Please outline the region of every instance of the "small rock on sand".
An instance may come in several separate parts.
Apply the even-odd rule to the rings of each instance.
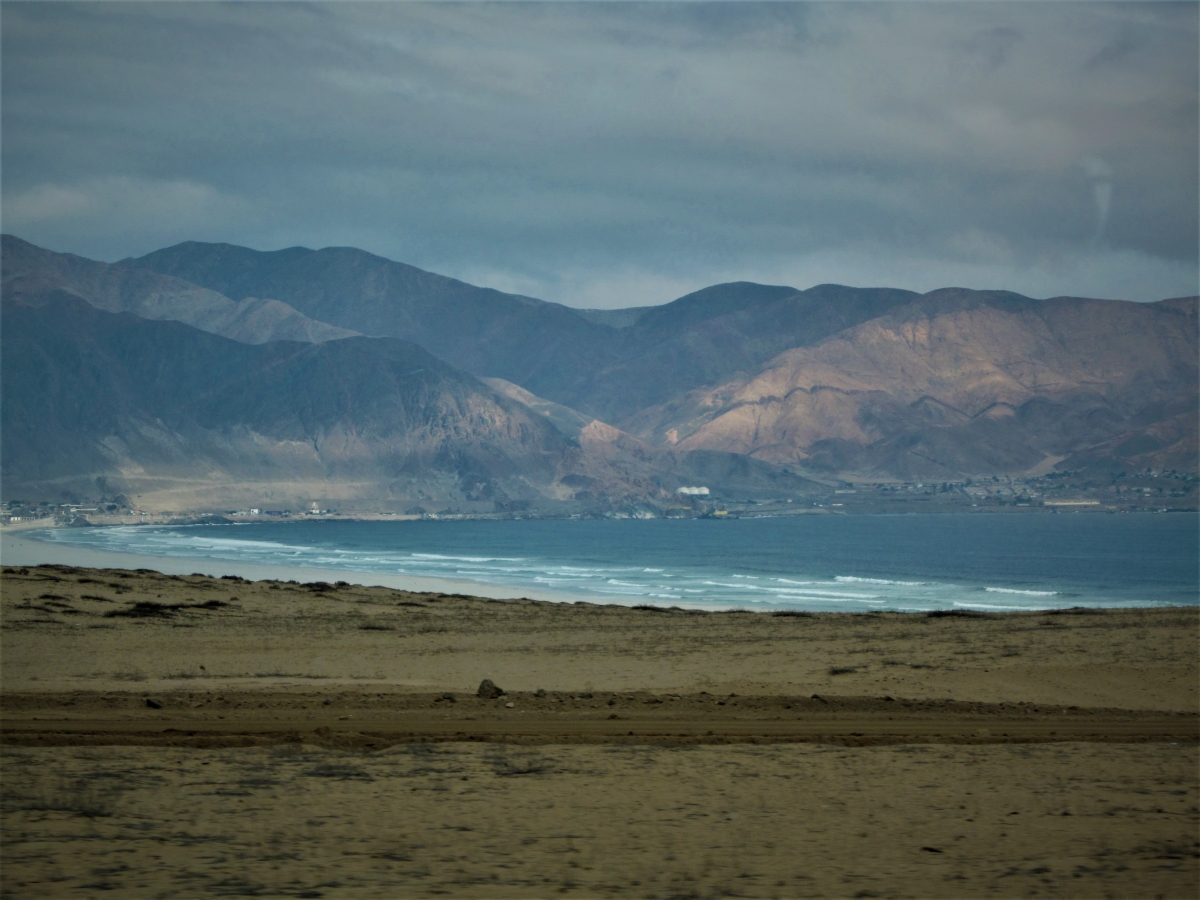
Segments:
[[[503,695],[504,691],[491,680],[486,678],[481,683],[477,692],[478,697],[484,699],[495,699]]]
[[[147,698],[145,702],[147,707],[153,709],[163,709],[163,704],[159,701],[151,698]]]

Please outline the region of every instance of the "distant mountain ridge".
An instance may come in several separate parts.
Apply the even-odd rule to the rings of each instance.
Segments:
[[[1197,301],[1193,298],[1146,304],[1066,298],[1038,301],[1012,294],[948,289],[930,293],[811,347],[789,349],[753,374],[691,392],[666,405],[645,410],[624,425],[647,441],[672,443],[682,449],[718,449],[768,460],[867,476],[945,479],[970,474],[1026,471],[1052,456],[1065,461],[1115,437],[1180,416],[1172,434],[1196,419],[1198,367]],[[1144,454],[1176,444],[1167,454],[1176,468],[1196,466],[1195,440],[1180,434],[1165,444],[1146,438]]]
[[[412,503],[426,498],[444,502],[485,494],[489,509],[496,498],[528,499],[551,482],[568,446],[556,429],[412,344],[390,339],[353,338],[316,344],[280,341],[251,345],[204,333],[180,323],[151,321],[97,310],[64,293],[33,305],[5,297],[3,343],[5,482],[14,485],[65,483],[100,474],[117,475],[148,488],[209,483],[215,491],[229,493],[237,483],[310,484],[300,495],[329,496],[338,482],[356,485],[364,498],[381,489]]]
[[[493,376],[519,383],[546,397],[545,380],[579,379],[612,359],[610,339],[615,329],[593,322],[569,307],[471,285],[351,248],[292,248],[266,253],[230,245],[187,242],[134,259],[122,261],[122,265],[175,276],[233,297],[258,296],[282,300],[308,317],[370,336],[385,336],[414,341],[445,361],[480,376]]]
[[[385,504],[477,509],[566,504],[576,509],[633,503],[661,509],[674,503],[674,487],[702,479],[748,498],[821,494],[811,478],[950,480],[976,475],[1082,468],[1165,467],[1195,471],[1198,461],[1197,297],[1142,304],[1072,298],[1035,300],[1012,293],[951,288],[930,292],[820,285],[806,290],[742,282],[710,286],[664,305],[623,310],[582,310],[474,286],[350,248],[261,252],[231,245],[190,242],[111,265],[49,251],[4,235],[1,277],[4,300],[4,488],[53,485],[106,474],[198,496],[214,484],[284,485]],[[217,382],[196,368],[207,354],[214,371],[249,373]],[[130,385],[145,377],[162,384],[157,395]],[[416,427],[421,408],[442,424]],[[74,320],[98,329],[90,338]]]
[[[35,296],[61,291],[75,295],[96,307],[111,312],[130,312],[143,318],[178,321],[246,343],[263,343],[275,340],[325,341],[351,336],[356,332],[309,319],[279,300],[247,297],[236,303],[220,293],[183,280],[136,268],[110,265],[69,254],[52,253],[8,234],[0,237],[0,283],[6,296]]]
[[[397,337],[420,344],[442,359],[481,377],[499,377],[522,386],[537,395],[607,421],[618,421],[678,394],[757,367],[785,349],[812,343],[918,296],[908,291],[820,286],[807,290],[742,282],[712,286],[661,306],[642,309],[631,323],[615,311],[585,311],[474,286],[350,248],[304,249],[261,252],[230,245],[187,242],[121,264],[175,276],[233,297],[255,296],[279,299],[311,318],[369,335]]]
[[[251,345],[201,331],[183,323],[105,312],[62,290],[4,297],[0,374],[5,395],[0,414],[3,447],[1,480],[7,497],[85,495],[97,477],[152,508],[220,509],[266,503],[297,508],[311,501],[381,511],[456,509],[461,512],[608,510],[623,504],[658,510],[675,504],[674,488],[700,467],[749,492],[801,494],[825,489],[763,463],[739,464],[726,453],[688,454],[653,448],[597,420],[566,429],[526,403],[516,402],[407,341],[361,337],[315,343],[280,341]]]

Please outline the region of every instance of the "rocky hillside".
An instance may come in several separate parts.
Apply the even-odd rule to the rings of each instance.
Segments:
[[[1106,456],[1099,445],[1112,444],[1107,454],[1116,462],[1120,444],[1147,452],[1170,447],[1171,458],[1195,463],[1195,413],[1197,402],[1197,308],[1195,299],[1143,304],[1063,298],[1039,302],[1011,294],[945,290],[934,292],[816,344],[783,352],[756,372],[695,391],[631,417],[624,427],[646,440],[687,449],[717,449],[771,461],[878,477],[947,478],[979,473],[1022,472],[1083,454],[1094,462]]]
[[[704,469],[746,496],[822,492],[824,488],[763,463],[740,465],[726,454],[692,454],[654,448],[597,420],[553,420],[553,405],[525,392],[514,400],[407,341],[360,337],[317,343],[278,341],[250,346],[179,323],[104,312],[63,291],[4,297],[2,309],[3,485],[5,498],[88,496],[96,478],[150,509],[219,509],[268,503],[289,508],[348,504],[358,510],[557,511],[601,512],[619,508],[664,509],[678,504],[674,489]]]
[[[711,286],[656,308],[582,310],[480,288],[349,248],[261,252],[224,244],[186,243],[110,266],[3,237],[4,343],[4,491],[30,485],[43,493],[98,477],[124,478],[196,498],[218,483],[260,494],[354,498],[394,510],[405,506],[472,511],[564,504],[580,511],[636,503],[663,510],[678,502],[676,487],[704,483],[721,496],[745,499],[816,496],[840,478],[958,480],[970,475],[1197,468],[1197,298],[1140,304],[1070,298],[1039,301],[1009,293],[947,289],[928,293],[822,285],[805,290],[743,282]]]
[[[231,245],[188,242],[122,264],[177,277],[237,299],[248,296],[277,298],[314,319],[365,334],[396,337],[416,342],[444,360],[482,377],[500,377],[540,396],[605,421],[616,421],[692,389],[755,369],[782,351],[811,344],[914,298],[912,292],[823,285],[806,291],[744,282],[712,286],[658,307],[598,314],[473,286],[350,248],[304,249],[261,252]]]
[[[429,500],[442,504],[460,502],[487,508],[539,498],[553,492],[559,470],[572,448],[551,425],[410,343],[387,339],[353,338],[316,344],[280,341],[250,346],[173,322],[157,322],[98,310],[62,293],[34,305],[6,298],[3,310],[3,476],[6,492],[76,486],[98,476],[121,480],[128,495],[170,491],[215,492],[232,500],[239,486],[272,483],[279,502],[331,498],[382,499],[392,506]]]

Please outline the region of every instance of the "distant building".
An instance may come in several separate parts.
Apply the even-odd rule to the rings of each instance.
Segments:
[[[677,494],[691,496],[709,496],[710,492],[709,488],[705,486],[685,486],[677,489]]]

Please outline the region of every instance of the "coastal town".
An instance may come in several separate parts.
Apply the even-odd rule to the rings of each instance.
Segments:
[[[223,524],[235,522],[328,519],[389,520],[451,519],[735,517],[781,515],[966,512],[997,513],[1053,513],[1196,512],[1200,505],[1200,475],[1174,470],[1145,470],[1101,478],[1089,473],[1053,473],[1032,477],[983,476],[952,482],[838,481],[826,486],[829,492],[809,498],[752,499],[710,490],[706,485],[677,488],[674,503],[655,505],[635,502],[599,507],[591,511],[562,513],[533,510],[486,512],[464,510],[451,506],[440,509],[409,508],[401,510],[355,508],[349,504],[315,500],[300,508],[249,507],[241,509],[146,510],[123,494],[104,493],[91,498],[69,497],[58,503],[9,499],[0,506],[0,525],[24,527],[154,524]]]

